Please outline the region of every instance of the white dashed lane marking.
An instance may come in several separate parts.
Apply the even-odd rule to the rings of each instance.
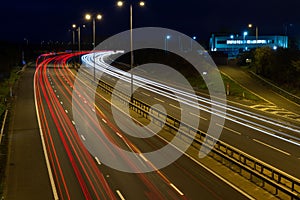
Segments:
[[[272,146],[261,141],[254,139],[252,140],[258,143],[268,147],[272,149],[282,153],[286,155],[290,156],[291,154],[282,150]]]

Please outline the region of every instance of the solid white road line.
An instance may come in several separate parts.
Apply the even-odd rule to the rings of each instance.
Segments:
[[[170,183],[170,186],[174,189],[182,196],[184,195],[174,184]]]
[[[290,156],[291,154],[282,150],[272,146],[261,141],[254,139],[252,140],[254,141],[268,147],[280,152],[286,155]]]
[[[39,115],[39,111],[37,106],[36,91],[36,77],[37,71],[36,69],[34,76],[34,97],[35,105],[37,116],[38,123],[40,134],[43,151],[46,163],[48,173],[52,190],[53,196],[54,196],[54,200],[58,200],[59,199],[57,189],[55,184],[54,177],[52,171],[51,166],[48,155],[47,151],[47,147],[46,147],[44,135],[43,130],[41,124],[40,116]]]
[[[119,190],[116,190],[116,192],[120,198],[121,200],[125,200],[124,196],[122,194]]]
[[[227,127],[223,125],[221,125],[217,123],[216,124],[217,126],[222,127],[222,128],[227,130],[233,133],[240,135],[243,135],[241,133]]]

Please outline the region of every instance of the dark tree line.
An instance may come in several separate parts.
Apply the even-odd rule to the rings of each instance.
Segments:
[[[255,72],[259,75],[268,79],[277,84],[285,87],[294,88],[300,88],[300,50],[290,48],[286,49],[282,48],[278,48],[277,50],[273,50],[272,48],[268,47],[261,47],[249,52],[243,56],[243,61],[245,57],[252,59],[251,65],[255,70]]]

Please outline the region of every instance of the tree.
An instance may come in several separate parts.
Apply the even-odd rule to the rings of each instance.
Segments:
[[[260,47],[262,48],[257,48],[254,53],[254,61],[256,69],[256,73],[264,76],[269,77],[268,71],[269,73],[272,64],[273,54],[273,50],[269,47]]]

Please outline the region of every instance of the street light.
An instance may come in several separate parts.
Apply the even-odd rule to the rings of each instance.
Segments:
[[[258,39],[258,29],[257,25],[255,29],[256,37],[256,42]],[[252,28],[253,26],[253,24],[248,24],[248,28]]]
[[[244,39],[243,37],[244,41],[245,39],[245,38],[248,34],[248,32],[247,31],[243,32]]]
[[[190,48],[192,52],[193,50],[193,40],[196,40],[197,38],[198,37],[194,36],[190,39]]]
[[[171,39],[171,36],[170,35],[166,35],[165,38],[164,42],[165,40],[165,51],[169,50],[168,49],[168,45],[167,41]]]
[[[74,50],[75,44],[75,34],[76,24],[72,24],[72,50]]]
[[[243,37],[244,41],[244,46],[246,51],[247,49],[247,43],[245,39],[245,38],[248,34],[248,32],[246,31],[244,31],[243,35],[244,39]]]
[[[78,50],[80,53],[81,49],[81,27],[79,24],[78,28],[76,24],[73,24],[72,27],[75,28],[77,27],[76,31],[78,32]],[[82,28],[85,28],[85,26],[83,23]],[[75,39],[74,40],[75,42]]]
[[[85,19],[89,21],[90,20],[92,20],[93,26],[93,50],[95,50],[95,42],[96,44],[95,33],[96,31],[95,28],[96,30],[95,23],[96,18],[97,20],[101,20],[102,19],[102,15],[100,14],[96,14],[92,15],[90,14],[86,14],[85,17]],[[94,82],[95,80],[95,52],[93,53],[94,63]]]
[[[134,59],[133,56],[133,36],[132,32],[133,26],[132,19],[133,14],[132,1],[130,1],[130,50],[131,54],[130,58],[131,62],[130,67],[131,71],[130,69],[131,83],[131,102],[133,102],[133,75],[132,71]],[[117,5],[118,7],[122,7],[124,6],[124,2],[122,1],[117,1]],[[139,4],[140,7],[145,7],[145,3],[144,1],[140,1]]]
[[[98,19],[96,20],[100,20],[102,19],[102,15],[100,14],[90,15],[92,14],[86,14],[85,17],[85,19],[89,21],[90,20],[92,20],[93,26],[93,50],[95,47],[95,42],[96,44],[95,37],[95,31],[96,33],[95,26],[95,20]]]

